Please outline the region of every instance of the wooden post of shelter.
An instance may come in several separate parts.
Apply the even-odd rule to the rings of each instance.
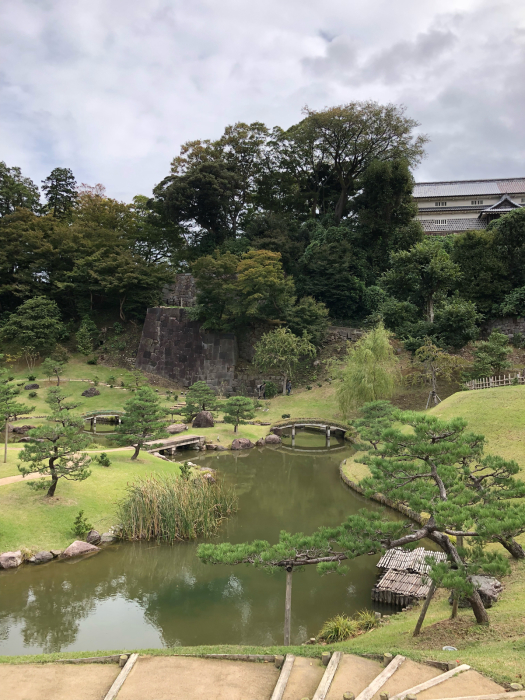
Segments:
[[[293,566],[286,569],[286,582],[285,605],[285,613],[284,636],[284,646],[290,646],[291,628],[291,605],[292,583]]]

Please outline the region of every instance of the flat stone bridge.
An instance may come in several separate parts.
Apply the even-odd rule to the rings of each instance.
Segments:
[[[202,446],[205,442],[205,437],[193,434],[180,434],[167,438],[148,441],[149,442],[144,443],[148,453],[157,453],[155,452],[174,454],[178,448],[182,447],[197,446]]]
[[[82,414],[82,418],[85,420],[89,420],[91,424],[91,429],[96,433],[97,418],[118,418],[118,423],[120,426],[122,417],[126,412],[122,410],[94,410]]]

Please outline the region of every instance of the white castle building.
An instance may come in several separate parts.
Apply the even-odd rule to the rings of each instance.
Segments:
[[[520,178],[416,183],[413,194],[418,206],[418,219],[427,235],[444,235],[485,228],[490,221],[517,208],[525,206],[525,178]]]

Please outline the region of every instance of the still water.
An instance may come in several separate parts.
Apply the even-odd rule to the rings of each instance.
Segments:
[[[202,565],[196,556],[196,542],[168,546],[151,543],[125,543],[113,545],[88,558],[0,572],[0,654],[10,655],[73,650],[102,650],[224,643],[267,645],[282,643],[283,631],[285,579],[283,572],[273,575],[245,566]],[[309,533],[320,525],[334,525],[366,504],[339,480],[338,465],[351,451],[332,437],[330,449],[326,450],[324,434],[299,432],[293,449],[288,438],[280,449],[254,449],[244,453],[208,453],[192,460],[217,469],[228,484],[234,485],[239,496],[239,512],[223,524],[217,541],[239,542],[260,539],[275,541],[281,529]],[[318,632],[324,620],[337,613],[352,613],[364,607],[371,608],[370,591],[375,581],[377,556],[364,556],[350,563],[349,574],[320,577],[312,567],[294,574],[292,600],[292,643],[301,643]]]

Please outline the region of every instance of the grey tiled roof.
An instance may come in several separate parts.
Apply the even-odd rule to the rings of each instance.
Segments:
[[[469,205],[464,205],[460,206],[451,206],[443,207],[427,206],[418,208],[418,212],[422,212],[427,213],[432,212],[436,214],[436,216],[441,216],[445,213],[451,211],[456,211],[479,212],[483,211],[487,209],[487,205],[479,205],[475,206]]]
[[[487,221],[483,219],[474,218],[449,219],[446,224],[438,225],[433,223],[432,220],[421,220],[420,222],[425,232],[435,232],[437,233],[442,232],[446,233],[451,232],[483,229],[487,227]]]
[[[500,195],[506,193],[525,193],[525,177],[517,178],[486,180],[460,181],[453,181],[418,183],[415,185],[413,194],[415,198],[422,197],[470,196],[487,195]]]

